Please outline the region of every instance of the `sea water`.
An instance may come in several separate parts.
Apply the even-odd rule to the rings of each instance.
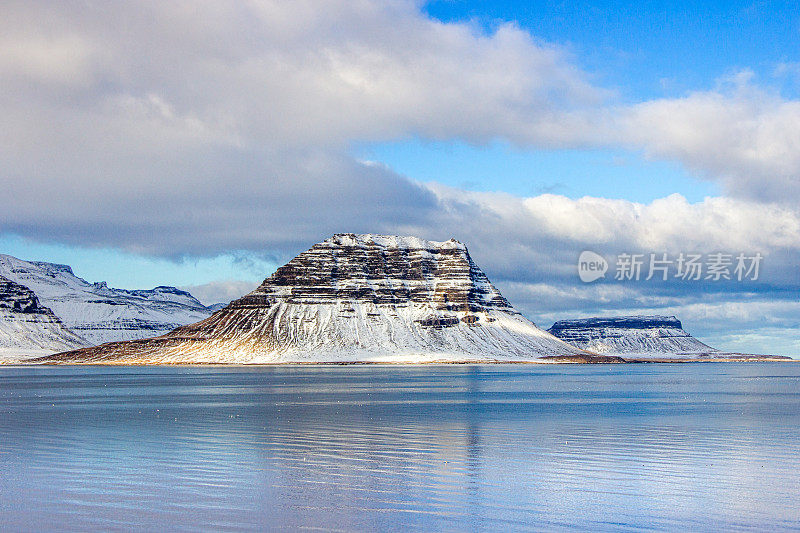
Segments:
[[[701,363],[691,364],[588,365],[176,367],[0,367],[0,530],[272,530],[276,529],[363,530],[555,530],[578,529],[627,530],[786,530],[800,528],[800,363]]]

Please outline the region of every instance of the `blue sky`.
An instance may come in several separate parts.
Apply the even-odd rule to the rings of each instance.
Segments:
[[[194,9],[171,4],[48,6],[12,1],[0,9],[0,106],[0,186],[8,196],[0,223],[0,252],[27,259],[69,263],[81,277],[125,288],[148,288],[162,284],[189,287],[209,303],[243,293],[285,261],[334,232],[410,233],[436,240],[459,237],[508,298],[536,321],[621,312],[676,313],[709,338],[754,351],[769,337],[778,352],[800,351],[800,309],[790,296],[800,291],[800,9],[794,2],[523,2],[299,0],[290,4],[263,0],[247,5],[223,2]],[[588,248],[604,254],[688,250],[765,253],[764,283],[733,291],[668,284],[656,293],[644,286],[580,285],[573,269],[577,255]],[[741,333],[735,340],[728,321]]]
[[[753,71],[757,77],[788,97],[797,97],[800,84],[800,8],[795,1],[691,2],[483,1],[440,0],[426,3],[424,11],[443,22],[468,21],[489,30],[501,23],[511,21],[538,38],[564,46],[592,76],[595,82],[616,92],[621,100],[634,103],[662,97],[679,97],[693,91],[714,87],[720,78],[745,68]],[[384,162],[400,172],[423,181],[437,181],[474,190],[501,191],[524,196],[552,192],[575,198],[582,196],[608,196],[611,190],[619,197],[644,203],[677,191],[693,201],[719,194],[719,187],[687,172],[679,163],[650,160],[639,151],[584,149],[556,150],[519,149],[501,142],[475,146],[460,142],[427,142],[415,138],[363,147],[355,152],[361,157]]]
[[[539,38],[566,46],[603,86],[617,90],[624,100],[637,101],[666,96],[672,96],[712,86],[716,80],[732,70],[751,69],[763,79],[770,80],[781,63],[796,63],[800,58],[798,35],[800,28],[800,7],[793,1],[638,1],[634,2],[612,1],[535,1],[531,2],[499,1],[474,2],[453,0],[427,2],[425,9],[432,16],[444,21],[470,20],[489,28],[500,21],[513,21]],[[790,77],[771,81],[790,97],[797,97],[798,79],[796,73]]]
[[[82,248],[55,243],[46,243],[28,240],[12,234],[0,235],[0,250],[5,254],[29,260],[39,260],[70,265],[77,276],[92,282],[105,280],[111,287],[126,288],[150,288],[160,285],[182,286],[200,284],[216,280],[239,280],[259,282],[266,277],[265,273],[274,271],[278,265],[268,260],[261,260],[251,254],[232,253],[208,257],[187,257],[176,260],[142,255],[111,248]]]
[[[357,149],[355,154],[364,159],[378,161],[401,173],[423,182],[435,181],[468,190],[505,192],[520,196],[533,196],[545,193],[559,194],[572,198],[609,195],[609,191],[621,191],[620,197],[637,202],[648,202],[679,191],[690,200],[698,201],[719,193],[717,185],[689,175],[679,164],[667,161],[653,161],[634,151],[593,149],[539,150],[521,149],[502,142],[494,142],[479,147],[462,142],[438,142],[413,139],[399,142],[375,144]]]

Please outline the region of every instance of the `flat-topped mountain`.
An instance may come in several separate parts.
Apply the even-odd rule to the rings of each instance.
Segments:
[[[729,352],[710,347],[683,330],[681,322],[674,316],[633,316],[599,317],[557,321],[547,331],[561,339],[580,348],[600,354],[620,356],[628,361],[689,360],[713,360],[722,361],[790,359],[790,357]]]
[[[599,353],[629,356],[633,355],[646,356],[687,356],[712,355],[719,351],[698,340],[682,329],[682,323],[674,316],[620,316],[603,318],[599,317],[558,321],[548,331],[558,338],[582,348]]]
[[[36,295],[29,288],[0,276],[0,359],[11,357],[16,358],[22,356],[38,356],[88,346],[88,342],[64,326],[50,309],[41,305]]]
[[[472,260],[465,246],[458,241],[434,242],[411,237],[371,235],[337,234],[305,251],[280,268],[252,292],[200,322],[177,329],[160,337],[137,341],[105,344],[99,347],[60,354],[45,359],[41,362],[179,363],[376,362],[481,361],[534,361],[549,357],[591,361],[595,356],[568,344],[543,331],[521,315],[507,301]]]
[[[0,255],[0,275],[32,290],[43,304],[52,310],[68,328],[78,334],[91,345],[112,341],[144,338],[162,334],[182,325],[189,324],[210,316],[212,312],[187,292],[172,287],[160,286],[150,290],[129,290],[109,288],[105,282],[90,283],[74,275],[72,269],[66,265],[34,261],[24,261],[8,255]]]

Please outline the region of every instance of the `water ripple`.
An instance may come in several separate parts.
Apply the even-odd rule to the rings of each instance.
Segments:
[[[750,364],[534,367],[500,366],[415,367],[147,368],[0,367],[0,528],[7,530],[168,529],[187,530],[319,529],[326,531],[379,530],[670,530],[796,530],[800,521],[800,458],[800,364]]]

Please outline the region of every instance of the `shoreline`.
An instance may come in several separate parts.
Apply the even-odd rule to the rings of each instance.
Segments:
[[[214,367],[268,367],[301,366],[432,366],[497,365],[619,365],[693,363],[755,363],[800,362],[800,360],[786,356],[771,356],[767,357],[743,357],[675,359],[633,359],[590,361],[562,360],[534,360],[512,361],[485,360],[443,361],[333,361],[311,362],[296,361],[286,362],[251,363],[201,362],[146,362],[124,361],[58,362],[28,362],[22,361],[0,362],[0,367],[82,366],[98,366],[109,367],[114,366],[159,367],[179,366]]]

